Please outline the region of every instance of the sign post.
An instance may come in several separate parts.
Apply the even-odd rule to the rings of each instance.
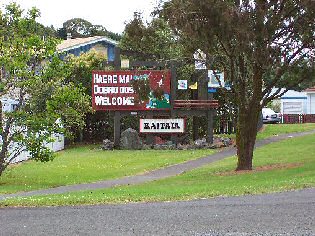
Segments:
[[[120,111],[116,110],[114,114],[114,146],[115,148],[119,147],[120,143],[121,122],[121,116]],[[121,52],[119,47],[115,47],[115,51],[114,68],[117,70],[121,69],[121,55],[120,57]],[[94,92],[93,86],[92,85],[92,95]],[[94,83],[94,79],[92,79],[92,84]],[[93,98],[95,97],[93,96],[92,96]],[[95,101],[94,99],[93,101]],[[93,104],[94,106],[94,103]]]

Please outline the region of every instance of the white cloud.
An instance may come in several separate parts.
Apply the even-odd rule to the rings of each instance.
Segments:
[[[142,12],[145,19],[149,19],[149,15],[153,11],[155,6],[157,6],[157,0],[102,0],[104,1],[96,0],[81,1],[75,0],[16,0],[17,3],[20,4],[23,9],[29,9],[34,6],[41,10],[41,15],[39,22],[47,26],[53,25],[56,28],[61,28],[63,23],[68,20],[74,18],[82,18],[89,21],[93,24],[103,25],[106,29],[120,34],[124,29],[124,24],[132,19],[134,11]],[[13,0],[1,0],[1,6],[6,5]]]

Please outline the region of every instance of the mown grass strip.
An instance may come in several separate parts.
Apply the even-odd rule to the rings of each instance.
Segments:
[[[9,199],[0,203],[0,206],[47,206],[92,204],[115,203],[157,201],[189,200],[193,199],[208,198],[219,196],[234,196],[248,194],[258,194],[285,191],[311,187],[315,187],[315,135],[308,135],[308,136],[290,139],[277,143],[270,144],[255,150],[254,161],[255,170],[251,172],[235,172],[234,169],[236,165],[236,157],[231,157],[178,176],[135,186],[121,186],[114,188],[101,190],[77,192],[59,195],[53,195],[36,197]]]
[[[0,194],[7,193],[12,193],[20,191],[27,191],[46,188],[83,183],[95,182],[95,181],[111,179],[134,175],[161,168],[212,154],[216,150],[157,150],[125,151],[120,150],[112,151],[104,151],[95,146],[83,146],[68,149],[58,153],[56,158],[51,162],[47,163],[43,163],[32,161],[28,161],[17,165],[13,165],[5,171],[4,175],[0,177]]]

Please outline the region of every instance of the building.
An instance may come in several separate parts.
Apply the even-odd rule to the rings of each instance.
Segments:
[[[307,114],[315,114],[315,87],[311,87],[313,88],[309,88],[304,91],[306,93],[307,99]]]
[[[307,95],[305,92],[300,92],[292,90],[288,90],[281,98],[281,113],[284,114],[310,114],[308,110],[307,104],[308,100]]]
[[[45,146],[49,148],[51,150],[55,152],[59,151],[64,149],[64,135],[62,134],[55,134],[51,136],[54,140],[54,142],[46,144]],[[15,110],[15,108],[18,104],[18,103],[17,99],[13,99],[9,97],[4,96],[2,97],[1,98],[2,110],[3,114],[7,112],[11,112]],[[11,163],[15,163],[27,160],[30,158],[30,154],[26,151],[22,151],[15,159],[11,161]],[[9,150],[13,150],[17,147],[17,143],[13,143],[9,146]],[[0,145],[2,142],[2,138],[0,134]],[[58,119],[56,122],[59,123]]]
[[[114,61],[115,57],[115,48],[118,44],[119,43],[115,41],[104,36],[96,36],[84,38],[77,38],[73,39],[69,35],[67,40],[65,40],[58,45],[57,46],[57,50],[66,54],[63,57],[68,54],[72,54],[78,57],[81,53],[85,53],[89,51],[94,49],[98,52],[102,53],[107,57],[108,61]]]
[[[287,91],[284,95],[283,94],[280,99],[281,107],[281,111],[279,111],[283,114],[315,114],[315,87],[312,87],[300,92],[292,90]],[[278,101],[274,101],[275,104]],[[274,91],[276,90],[275,88]]]

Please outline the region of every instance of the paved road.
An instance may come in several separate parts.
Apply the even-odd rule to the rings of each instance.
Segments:
[[[12,194],[0,195],[0,201],[7,198],[18,197],[23,197],[39,195],[58,194],[76,191],[89,190],[101,189],[110,188],[119,185],[128,185],[137,184],[169,177],[181,174],[182,173],[202,166],[225,158],[236,154],[236,148],[227,148],[219,152],[209,156],[171,166],[165,168],[152,171],[142,174],[134,176],[130,176],[118,179],[109,180],[101,181],[95,183],[81,184],[66,186],[62,186],[54,188],[49,189],[37,190],[28,192]],[[268,138],[263,140],[257,141],[255,147],[260,147],[271,143],[276,142],[290,138],[303,136],[310,134],[315,134],[315,130],[311,131],[298,133],[285,134]]]
[[[8,208],[0,209],[0,235],[30,235],[34,236],[39,235],[191,235],[195,236],[208,235],[290,235],[315,235],[315,189],[307,189],[299,191],[264,195],[224,198],[218,198],[207,200],[180,202],[152,203],[140,203],[121,205],[109,205],[66,207],[31,208]]]

